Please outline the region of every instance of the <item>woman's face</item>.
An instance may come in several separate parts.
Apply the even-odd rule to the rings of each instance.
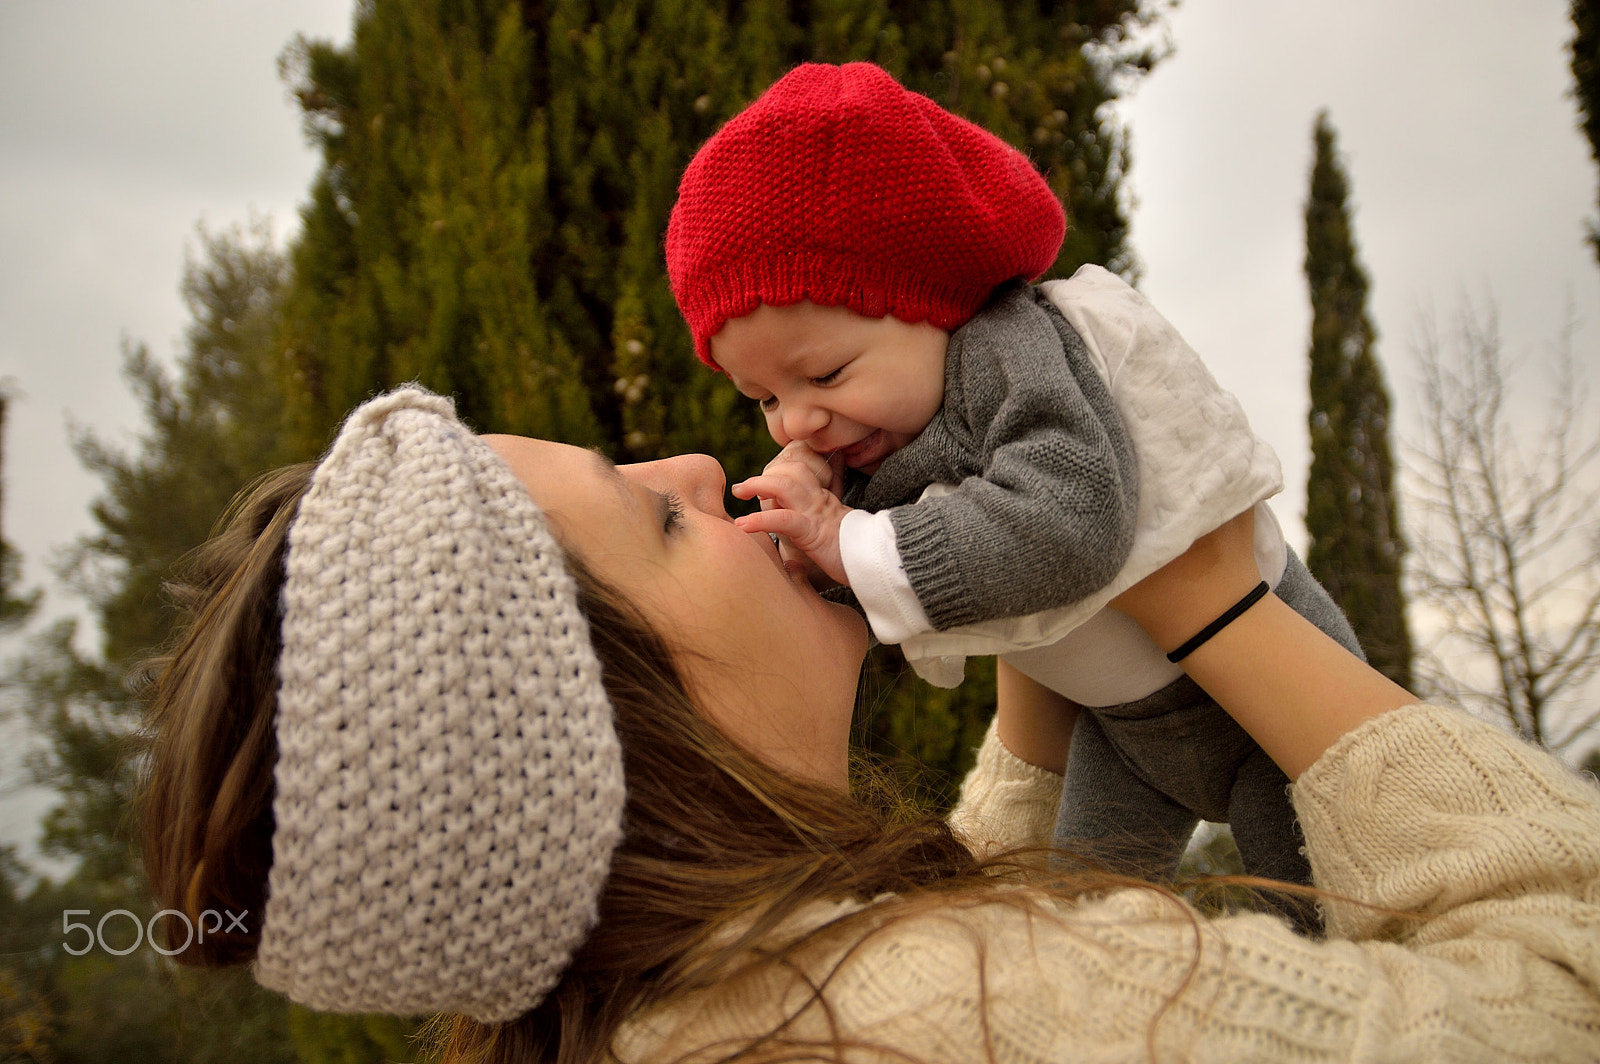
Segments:
[[[692,454],[645,464],[616,467],[595,451],[522,437],[486,436],[483,440],[501,456],[550,518],[557,538],[601,579],[632,601],[673,647],[679,667],[707,717],[737,744],[775,768],[841,788],[846,785],[848,731],[860,666],[866,647],[866,626],[852,609],[820,599],[800,569],[786,569],[768,535],[740,532],[722,506],[725,476],[714,458]]]

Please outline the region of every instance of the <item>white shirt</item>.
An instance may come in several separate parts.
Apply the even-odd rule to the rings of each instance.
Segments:
[[[1079,334],[1106,383],[1133,445],[1139,473],[1139,503],[1134,545],[1122,570],[1110,584],[1079,602],[1047,611],[940,631],[932,629],[901,565],[889,513],[855,511],[845,517],[840,534],[841,558],[851,586],[880,642],[899,644],[918,674],[939,687],[959,685],[967,656],[998,654],[1020,671],[1084,706],[1114,705],[1140,698],[1168,684],[1182,672],[1134,624],[1105,603],[1186,550],[1198,538],[1247,508],[1257,507],[1256,553],[1263,576],[1275,586],[1286,565],[1286,549],[1280,527],[1263,501],[1282,489],[1282,469],[1273,450],[1253,433],[1237,399],[1218,385],[1193,349],[1140,294],[1101,266],[1082,266],[1071,279],[1043,283],[1040,288]],[[922,497],[953,490],[949,485],[931,485]]]

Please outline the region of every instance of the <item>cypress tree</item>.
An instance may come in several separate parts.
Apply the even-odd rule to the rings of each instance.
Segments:
[[[1580,128],[1589,144],[1592,158],[1600,164],[1600,11],[1592,0],[1571,0],[1569,15],[1575,31],[1569,43],[1570,68],[1574,82],[1574,96],[1580,113]],[[1593,251],[1600,259],[1600,229],[1591,221],[1587,226],[1587,237]]]
[[[464,415],[486,430],[519,432],[601,447],[620,460],[654,458],[688,449],[709,450],[735,469],[754,469],[772,453],[753,408],[697,363],[667,286],[660,245],[678,177],[694,150],[717,126],[798,61],[868,59],[1030,152],[1068,206],[1074,225],[1058,269],[1093,261],[1133,275],[1118,189],[1129,158],[1124,133],[1103,107],[1156,59],[1130,41],[1153,16],[1148,0],[1096,4],[819,1],[815,3],[549,0],[545,2],[374,0],[359,7],[349,47],[299,39],[282,60],[324,162],[304,212],[283,336],[298,450],[313,455],[343,412],[374,391],[411,378],[456,396]]]
[[[21,556],[3,535],[3,523],[0,523],[0,634],[21,626],[34,613],[39,597],[38,592],[23,592],[19,585],[21,570]],[[0,386],[0,469],[3,469],[4,431],[8,407],[12,397],[4,386]],[[3,485],[0,485],[0,513],[3,513]]]
[[[689,451],[711,452],[735,477],[754,473],[775,451],[754,406],[698,362],[667,285],[661,244],[678,177],[696,148],[723,122],[799,61],[875,60],[910,86],[1027,150],[1066,205],[1072,225],[1055,272],[1096,261],[1132,279],[1136,272],[1119,191],[1130,161],[1125,133],[1106,108],[1158,58],[1138,37],[1157,16],[1158,0],[1114,0],[1093,4],[1014,0],[717,2],[675,0],[371,0],[360,5],[348,47],[298,39],[282,61],[323,162],[304,213],[281,335],[293,450],[305,458],[321,450],[342,413],[377,390],[411,379],[455,396],[462,414],[482,430],[534,435],[600,448],[621,462]],[[959,692],[914,687],[896,652],[881,649],[863,741],[909,765],[912,754],[935,765],[933,793],[941,799],[992,708],[979,668]]]
[[[1337,153],[1335,132],[1324,111],[1315,121],[1315,154],[1306,209],[1306,272],[1313,311],[1310,350],[1310,428],[1312,452],[1305,523],[1311,539],[1306,562],[1346,613],[1372,664],[1400,685],[1410,686],[1412,650],[1399,580],[1404,543],[1398,522],[1389,436],[1389,397],[1373,347],[1375,332],[1367,313],[1368,278],[1358,259],[1348,206],[1348,180]]]

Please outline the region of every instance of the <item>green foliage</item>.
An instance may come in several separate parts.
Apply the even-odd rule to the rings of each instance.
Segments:
[[[11,631],[21,626],[33,613],[39,600],[39,591],[24,592],[19,589],[21,562],[20,554],[5,540],[0,538],[0,632]]]
[[[55,790],[61,799],[43,818],[40,846],[45,855],[79,861],[85,880],[102,884],[122,895],[134,892],[138,871],[132,852],[132,825],[127,816],[135,786],[133,764],[127,756],[128,742],[136,726],[137,710],[121,680],[120,671],[83,655],[75,644],[76,622],[65,619],[32,640],[27,653],[8,680],[26,692],[26,711],[35,733],[45,739],[43,749],[30,751],[27,763],[31,782]]]
[[[945,811],[955,803],[957,785],[972,765],[991,716],[996,664],[993,658],[972,659],[967,662],[967,677],[961,687],[949,690],[932,687],[917,678],[896,648],[879,645],[869,654],[860,686],[852,734],[853,747],[865,751],[905,787],[915,802],[927,811]]]
[[[168,642],[176,616],[164,603],[160,586],[177,560],[206,537],[233,495],[254,475],[285,460],[281,442],[284,411],[273,335],[288,266],[263,223],[200,238],[201,256],[187,264],[182,288],[193,318],[175,375],[137,345],[125,351],[125,373],[144,410],[146,429],[131,454],[81,431],[75,440],[81,460],[103,480],[103,492],[91,511],[98,529],[79,543],[64,573],[96,608],[103,637],[97,654],[79,649],[74,622],[63,621],[37,636],[7,681],[24,694],[27,713],[44,746],[28,761],[32,781],[55,789],[61,801],[45,816],[41,846],[46,854],[76,860],[74,875],[60,886],[42,880],[20,905],[16,876],[3,884],[13,904],[0,906],[8,922],[4,933],[20,939],[0,971],[0,1016],[12,1000],[23,1016],[42,1016],[39,1059],[236,1061],[245,1045],[255,1061],[293,1060],[282,1002],[256,987],[247,974],[178,971],[146,946],[122,958],[97,950],[78,958],[60,951],[62,909],[87,909],[97,916],[118,908],[149,916],[134,845],[135,736],[140,710],[129,675],[139,661]]]
[[[291,252],[279,253],[264,225],[202,235],[182,287],[194,320],[174,373],[138,345],[125,351],[125,374],[144,412],[145,429],[130,449],[78,431],[78,456],[103,481],[92,534],[80,542],[63,572],[98,614],[101,644],[85,653],[70,622],[40,634],[10,681],[22,688],[44,745],[31,774],[63,796],[45,823],[46,852],[78,861],[69,880],[32,882],[11,854],[0,854],[0,1032],[8,1056],[45,1060],[366,1061],[410,1059],[410,1027],[384,1017],[331,1017],[290,1008],[240,973],[196,973],[174,967],[149,949],[74,957],[61,951],[61,911],[126,909],[147,918],[130,810],[136,775],[137,663],[169,642],[176,618],[160,591],[175,562],[205,538],[233,495],[262,470],[319,453],[344,413],[372,393],[410,379],[451,395],[476,426],[599,447],[621,461],[705,450],[740,475],[758,469],[774,451],[755,407],[698,362],[668,289],[660,247],[678,176],[703,139],[796,62],[868,59],[1029,151],[1066,203],[1074,225],[1056,271],[1093,261],[1135,275],[1119,188],[1129,163],[1126,136],[1106,107],[1157,60],[1136,38],[1162,0],[873,2],[853,1],[706,3],[695,0],[362,0],[348,48],[299,39],[282,61],[322,160]],[[990,713],[993,663],[973,664],[973,678],[956,693],[917,687],[896,652],[876,650],[857,736],[934,807],[946,804]],[[27,613],[30,599],[13,591],[15,558],[0,549],[0,624]]]
[[[262,1064],[291,1064],[297,1057],[287,1036],[282,1001],[258,987],[246,972],[196,972],[175,967],[145,944],[119,957],[97,942],[85,950],[85,931],[65,932],[63,918],[94,927],[112,910],[125,909],[145,924],[153,913],[139,890],[94,879],[86,865],[62,883],[32,877],[9,849],[0,850],[0,1059],[48,1062],[126,1062],[183,1060],[203,1064],[230,1064],[243,1059]],[[130,918],[120,915],[105,920],[103,943],[118,950],[134,944]]]
[[[621,462],[695,451],[713,454],[736,476],[754,473],[775,451],[755,407],[698,362],[666,281],[661,244],[679,176],[700,143],[795,63],[877,61],[910,86],[1027,150],[1067,205],[1072,226],[1056,272],[1094,261],[1134,276],[1120,186],[1130,163],[1126,136],[1107,106],[1155,64],[1158,55],[1137,39],[1161,6],[1158,0],[1057,3],[988,0],[705,3],[694,0],[550,0],[540,3],[371,0],[359,8],[349,47],[298,39],[281,60],[324,161],[304,213],[282,333],[294,457],[313,457],[347,409],[374,392],[412,378],[454,397],[476,427],[599,447]],[[875,751],[905,765],[914,751],[933,757],[932,793],[947,795],[975,721],[988,717],[991,690],[979,676],[953,695],[917,685],[894,650],[879,650],[873,660],[894,688],[870,697],[861,735]]]
[[[1592,0],[1571,0],[1569,16],[1575,30],[1568,46],[1571,72],[1574,80],[1573,94],[1579,107],[1581,129],[1590,146],[1592,158],[1600,164],[1600,10]],[[1600,259],[1600,229],[1591,221],[1587,226],[1588,242]]]
[[[137,871],[131,855],[128,812],[133,782],[127,744],[140,712],[127,680],[137,663],[167,643],[176,617],[162,599],[161,585],[177,561],[206,537],[234,494],[256,474],[284,460],[280,442],[284,404],[277,383],[272,336],[287,267],[263,222],[249,229],[200,236],[204,258],[189,261],[181,288],[193,318],[175,378],[141,345],[127,348],[123,370],[143,409],[147,428],[131,454],[80,430],[75,441],[80,459],[105,485],[91,512],[98,530],[79,542],[63,574],[87,598],[99,617],[102,639],[98,655],[87,656],[76,647],[73,622],[61,622],[36,639],[13,679],[28,693],[29,712],[47,747],[31,764],[35,781],[61,792],[64,802],[46,817],[44,844],[48,853],[90,861],[86,872],[99,881],[127,882]]]
[[[35,610],[39,597],[38,592],[22,592],[19,588],[21,557],[9,543],[0,535],[0,633],[11,631],[22,625]],[[4,386],[0,384],[0,451],[3,451],[4,431],[7,409],[11,397]],[[0,488],[0,499],[3,499],[3,488]],[[0,504],[0,514],[4,505]]]
[[[48,956],[40,936],[51,920],[48,909],[25,890],[30,875],[11,846],[0,847],[0,1060],[43,1061],[51,1059],[50,1048],[59,1025],[58,1008],[45,977]]]
[[[62,947],[83,951],[85,931],[64,932],[64,918],[94,927],[112,910],[125,909],[146,926],[154,911],[138,882],[106,881],[87,860],[61,884],[32,876],[10,847],[0,847],[0,1060],[55,1062],[124,1062],[181,1060],[198,1064],[381,1064],[416,1060],[412,1023],[393,1018],[330,1016],[294,1007],[257,985],[247,970],[203,971],[181,968],[165,960],[145,942],[121,957],[108,951],[133,945],[132,920],[120,915],[105,920],[100,940],[76,956]]]
[[[77,431],[75,445],[82,463],[105,485],[91,512],[98,530],[79,544],[69,575],[97,611],[104,638],[102,657],[118,673],[166,642],[173,618],[161,605],[160,588],[177,559],[205,539],[235,493],[258,473],[289,460],[283,445],[284,410],[274,333],[288,267],[265,222],[221,234],[199,233],[203,257],[188,262],[181,288],[192,317],[175,377],[141,345],[130,345],[124,352],[124,374],[142,409],[146,427],[133,454],[101,440],[88,431]]]
[[[1306,519],[1311,540],[1306,565],[1346,613],[1372,664],[1400,685],[1410,687],[1412,650],[1400,586],[1401,557],[1405,548],[1398,520],[1389,437],[1389,400],[1380,365],[1373,352],[1374,330],[1367,313],[1368,279],[1358,260],[1347,204],[1349,183],[1337,154],[1334,129],[1323,112],[1315,126],[1315,156],[1306,208],[1306,271],[1313,313],[1310,350],[1310,425],[1312,452]]]
[[[1245,870],[1230,828],[1225,824],[1202,824],[1182,856],[1175,878],[1178,888],[1201,912],[1214,916],[1261,909],[1257,898],[1250,889],[1232,881],[1233,877],[1244,877]]]
[[[301,1064],[405,1064],[419,1059],[418,1048],[413,1040],[416,1029],[415,1023],[384,1015],[344,1015],[315,1012],[292,1004],[288,1010],[288,1026]]]
[[[666,283],[660,245],[678,176],[698,144],[797,61],[869,59],[1031,152],[1069,208],[1075,225],[1057,267],[1067,271],[1089,260],[1133,273],[1118,188],[1128,164],[1126,137],[1105,107],[1156,61],[1153,51],[1130,43],[1133,32],[1154,18],[1154,4],[1141,0],[1093,4],[911,3],[721,4],[671,0],[438,3],[434,0],[374,0],[360,9],[349,48],[299,39],[281,61],[325,159],[304,215],[286,318],[287,379],[300,457],[316,454],[343,413],[374,391],[411,379],[455,396],[464,415],[483,428],[600,446],[619,459],[650,459],[697,447],[740,469],[756,466],[773,451],[752,408],[697,362]]]

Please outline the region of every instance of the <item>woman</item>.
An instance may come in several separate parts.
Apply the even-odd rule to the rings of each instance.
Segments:
[[[1269,915],[1205,919],[1156,887],[1043,883],[1023,869],[973,856],[1047,839],[1060,786],[1061,726],[1025,700],[989,733],[951,827],[890,812],[848,794],[846,737],[865,631],[855,614],[820,600],[763,536],[740,533],[722,509],[722,471],[703,456],[617,469],[594,453],[541,441],[469,435],[441,398],[407,388],[359,408],[321,464],[282,472],[260,486],[196,563],[193,625],[157,680],[146,816],[146,864],[159,903],[188,913],[248,910],[245,930],[213,934],[179,955],[190,964],[254,962],[259,980],[316,1009],[459,1013],[444,1035],[447,1058],[479,1060],[1595,1060],[1600,1053],[1600,805],[1592,786],[1545,755],[1455,711],[1420,705],[1268,596],[1217,626],[1256,581],[1248,517],[1232,523],[1117,601],[1164,648],[1213,631],[1183,662],[1290,775],[1327,916],[1328,941],[1302,939]]]

